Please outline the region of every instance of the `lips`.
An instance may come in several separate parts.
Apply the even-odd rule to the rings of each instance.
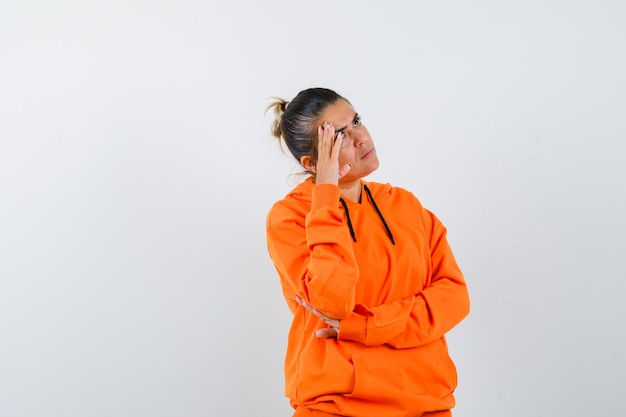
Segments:
[[[365,159],[373,155],[374,152],[374,148],[371,149],[366,152],[365,153],[361,158],[361,159]]]

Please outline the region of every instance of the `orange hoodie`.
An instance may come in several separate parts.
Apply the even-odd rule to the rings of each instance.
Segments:
[[[446,229],[434,215],[423,207],[413,194],[401,188],[363,181],[362,204],[341,198],[339,187],[328,184],[315,185],[310,177],[272,207],[267,218],[267,242],[270,255],[278,272],[284,296],[294,316],[289,334],[285,365],[286,391],[292,406],[347,416],[370,417],[415,417],[425,412],[451,409],[455,403],[453,392],[457,383],[456,369],[449,356],[444,335],[469,313],[469,299],[465,281],[446,240]],[[296,302],[296,294],[325,315],[342,320],[337,340],[313,337],[313,331],[326,326],[321,320]]]

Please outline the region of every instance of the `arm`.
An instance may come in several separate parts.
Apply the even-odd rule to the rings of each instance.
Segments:
[[[295,297],[298,296],[316,309],[333,318],[344,318],[353,311],[355,303],[355,286],[358,279],[358,269],[349,232],[343,221],[343,212],[339,207],[340,190],[336,185],[320,184],[313,187],[311,209],[307,214],[298,212],[283,205],[276,205],[270,212],[267,219],[267,242],[270,255],[283,283],[283,291],[293,310],[295,303]]]
[[[334,127],[328,123],[318,127],[318,154],[314,167],[312,156],[304,156],[300,162],[309,170],[316,173],[316,185],[312,188],[310,212],[305,213],[295,208],[275,205],[267,219],[267,239],[270,255],[281,278],[284,294],[293,312],[297,296],[325,315],[337,319],[345,318],[353,311],[355,304],[355,288],[359,274],[350,236],[343,222],[343,212],[339,207],[340,190],[337,181],[352,168],[349,164],[339,167],[339,154],[344,134],[336,136]]]
[[[414,296],[373,307],[357,304],[353,313],[341,321],[338,339],[355,341],[368,345],[380,345],[385,343],[397,348],[405,348],[423,345],[441,337],[463,319],[469,312],[469,298],[466,284],[446,239],[446,230],[434,215],[424,209],[423,219],[427,230],[431,230],[430,242],[432,269],[432,278],[424,290]]]

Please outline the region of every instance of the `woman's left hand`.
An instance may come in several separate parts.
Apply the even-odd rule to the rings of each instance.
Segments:
[[[338,336],[340,327],[340,320],[334,319],[327,316],[317,310],[311,306],[298,296],[296,296],[296,301],[302,306],[320,318],[325,323],[330,327],[323,328],[319,329],[314,332],[314,336],[321,338],[335,338]]]

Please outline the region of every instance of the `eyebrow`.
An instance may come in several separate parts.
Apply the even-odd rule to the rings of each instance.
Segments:
[[[344,126],[339,129],[337,129],[335,130],[335,134],[336,134],[343,132],[346,128],[347,130],[347,126]],[[352,121],[353,125],[356,122],[359,117],[359,114],[357,113],[355,113],[353,118]]]

